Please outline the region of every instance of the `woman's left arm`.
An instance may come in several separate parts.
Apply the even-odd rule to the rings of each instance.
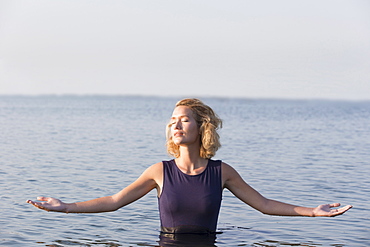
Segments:
[[[230,166],[225,163],[222,163],[222,173],[223,187],[226,188],[230,191],[237,197],[241,200],[255,209],[265,214],[271,215],[288,216],[308,216],[313,217],[322,216],[333,217],[344,213],[353,206],[349,205],[338,209],[331,209],[334,207],[338,207],[341,205],[337,203],[321,205],[315,208],[303,207],[285,203],[273,200],[266,198],[246,183],[237,172],[237,171]]]

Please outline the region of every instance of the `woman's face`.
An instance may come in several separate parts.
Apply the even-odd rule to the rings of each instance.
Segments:
[[[173,142],[177,145],[187,145],[195,143],[199,144],[199,129],[197,123],[195,119],[192,111],[189,107],[185,106],[179,106],[174,109],[171,119],[171,135]]]

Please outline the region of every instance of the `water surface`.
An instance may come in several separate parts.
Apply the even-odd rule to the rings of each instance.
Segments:
[[[1,194],[0,209],[0,246],[165,246],[201,243],[205,246],[370,246],[369,207],[367,203],[370,193],[370,102],[306,101],[221,99],[203,98],[224,121],[224,127],[220,133],[223,146],[215,157],[235,167],[247,182],[267,197],[290,203],[309,206],[332,202],[355,205],[353,209],[341,216],[333,218],[282,217],[263,215],[241,202],[229,192],[225,190],[218,225],[219,234],[210,239],[180,238],[160,235],[156,194],[154,190],[138,201],[115,212],[99,214],[72,214],[50,213],[39,210],[25,203],[26,199],[33,199],[39,195],[56,197],[68,202],[86,200],[115,193],[132,182],[150,165],[162,160],[170,159],[165,150],[165,125],[178,98],[77,96],[43,96],[33,97],[1,96],[0,101],[0,190]]]

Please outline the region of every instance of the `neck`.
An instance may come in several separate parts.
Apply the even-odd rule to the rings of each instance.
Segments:
[[[193,174],[193,173],[197,173],[197,170],[201,170],[205,168],[207,164],[208,160],[204,158],[200,157],[200,155],[199,148],[196,148],[192,149],[191,147],[187,146],[181,146],[180,149],[180,156],[176,159],[176,163],[181,170],[186,173]]]

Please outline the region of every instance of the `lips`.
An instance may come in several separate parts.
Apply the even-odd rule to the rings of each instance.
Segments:
[[[174,137],[179,137],[184,135],[184,133],[180,132],[175,132],[174,135]]]

